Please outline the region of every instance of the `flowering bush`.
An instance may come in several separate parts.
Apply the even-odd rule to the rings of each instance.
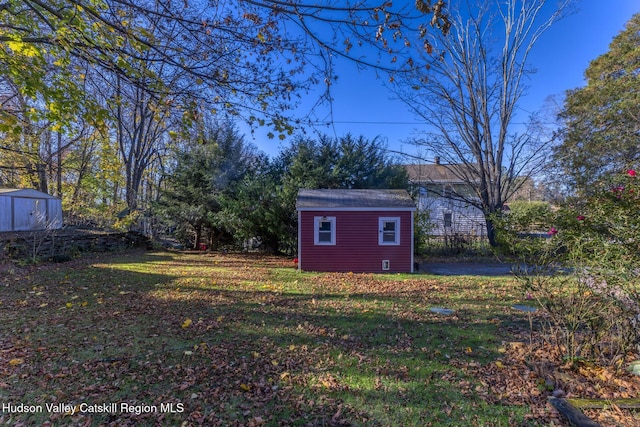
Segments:
[[[640,322],[640,178],[633,168],[615,177],[586,200],[563,207],[548,217],[547,239],[521,239],[510,230],[508,218],[503,220],[501,231],[501,241],[510,245],[512,252],[521,256],[524,263],[535,266],[519,275],[525,294],[536,300],[546,315],[547,320],[545,337],[550,339],[562,354],[572,360],[582,357],[597,358],[611,363],[620,362],[631,351],[638,351]]]

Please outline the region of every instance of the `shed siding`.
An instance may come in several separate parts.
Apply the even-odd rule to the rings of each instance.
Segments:
[[[59,229],[63,227],[63,222],[62,220],[63,216],[61,200],[59,199],[48,199],[47,202],[48,223],[47,226],[48,229]]]
[[[47,203],[46,199],[25,198],[21,197],[14,197],[14,230],[17,231],[38,230],[46,228],[47,218]]]
[[[61,200],[38,191],[29,189],[19,190],[12,190],[0,189],[3,190],[0,196],[0,232],[13,231],[27,231],[47,229],[60,229],[63,225],[63,217]]]
[[[5,231],[12,231],[13,227],[12,222],[13,215],[12,214],[12,198],[7,196],[0,196],[0,232]]]
[[[317,210],[319,211],[300,211],[300,240],[299,269],[307,271],[371,272],[377,273],[388,272],[411,272],[413,259],[412,254],[412,211],[345,211]],[[314,220],[316,216],[336,217],[336,245],[314,245]],[[379,245],[379,217],[400,217],[400,245]],[[382,260],[389,260],[390,270],[382,270]]]

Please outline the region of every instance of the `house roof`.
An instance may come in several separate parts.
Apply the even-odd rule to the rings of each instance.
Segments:
[[[407,210],[415,210],[415,204],[406,190],[374,189],[299,189],[296,206],[298,210],[337,209],[384,209]]]
[[[29,198],[48,199],[55,199],[57,198],[46,193],[33,189],[20,189],[4,188],[0,188],[0,196],[4,196],[7,195],[12,196]]]
[[[469,182],[460,178],[471,172],[470,168],[464,165],[454,164],[412,164],[410,165],[405,165],[408,176],[410,182],[417,183],[445,183],[452,184]]]

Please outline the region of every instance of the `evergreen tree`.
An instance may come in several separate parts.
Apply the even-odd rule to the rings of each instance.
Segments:
[[[383,143],[378,139],[368,140],[362,136],[356,138],[349,134],[337,139],[333,139],[327,136],[320,136],[318,140],[306,139],[299,138],[287,149],[282,152],[278,160],[286,171],[283,184],[298,188],[354,189],[375,188],[397,189],[407,187],[407,177],[405,169],[394,163],[394,159],[390,156]]]
[[[257,238],[265,250],[280,253],[295,253],[297,237],[296,197],[300,188],[320,188],[337,189],[360,188],[406,188],[408,180],[404,168],[395,164],[380,141],[347,135],[336,140],[323,135],[318,140],[299,138],[273,161],[263,158],[255,162],[244,177],[236,182],[224,198],[223,207],[217,215],[220,222],[239,240]]]
[[[212,130],[200,140],[192,140],[176,153],[176,166],[167,177],[167,187],[162,193],[159,201],[156,206],[156,212],[168,222],[173,223],[181,240],[191,242],[194,248],[198,248],[206,234],[208,244],[215,247],[228,233],[217,214],[222,210],[222,204],[234,187],[235,182],[242,180],[255,156],[255,149],[244,141],[234,128],[225,127]]]

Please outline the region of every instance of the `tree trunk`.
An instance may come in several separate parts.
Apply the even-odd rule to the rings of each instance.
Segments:
[[[487,238],[489,243],[491,247],[496,247],[498,243],[497,244],[496,235],[496,230],[492,220],[489,215],[485,214],[485,219],[487,231]]]
[[[202,233],[202,224],[199,223],[194,226],[195,233],[194,250],[198,250],[201,239]]]
[[[57,189],[57,196],[62,199],[62,133],[57,131],[57,169],[56,173]]]
[[[622,409],[640,409],[640,399],[636,398],[626,398],[604,399],[573,398],[566,398],[567,402],[576,408],[581,409],[603,409],[609,407],[616,406]]]
[[[38,181],[39,182],[38,189],[44,193],[48,193],[48,184],[46,170],[46,164],[40,163],[36,164],[37,169]]]
[[[577,409],[564,399],[558,399],[553,397],[549,398],[549,402],[568,420],[570,424],[576,427],[601,427],[598,423],[585,416],[582,412]]]
[[[75,206],[78,201],[78,199],[83,180],[87,172],[89,164],[89,160],[86,146],[83,145],[80,151],[80,165],[78,169],[78,174],[75,186],[72,197],[72,205]]]

